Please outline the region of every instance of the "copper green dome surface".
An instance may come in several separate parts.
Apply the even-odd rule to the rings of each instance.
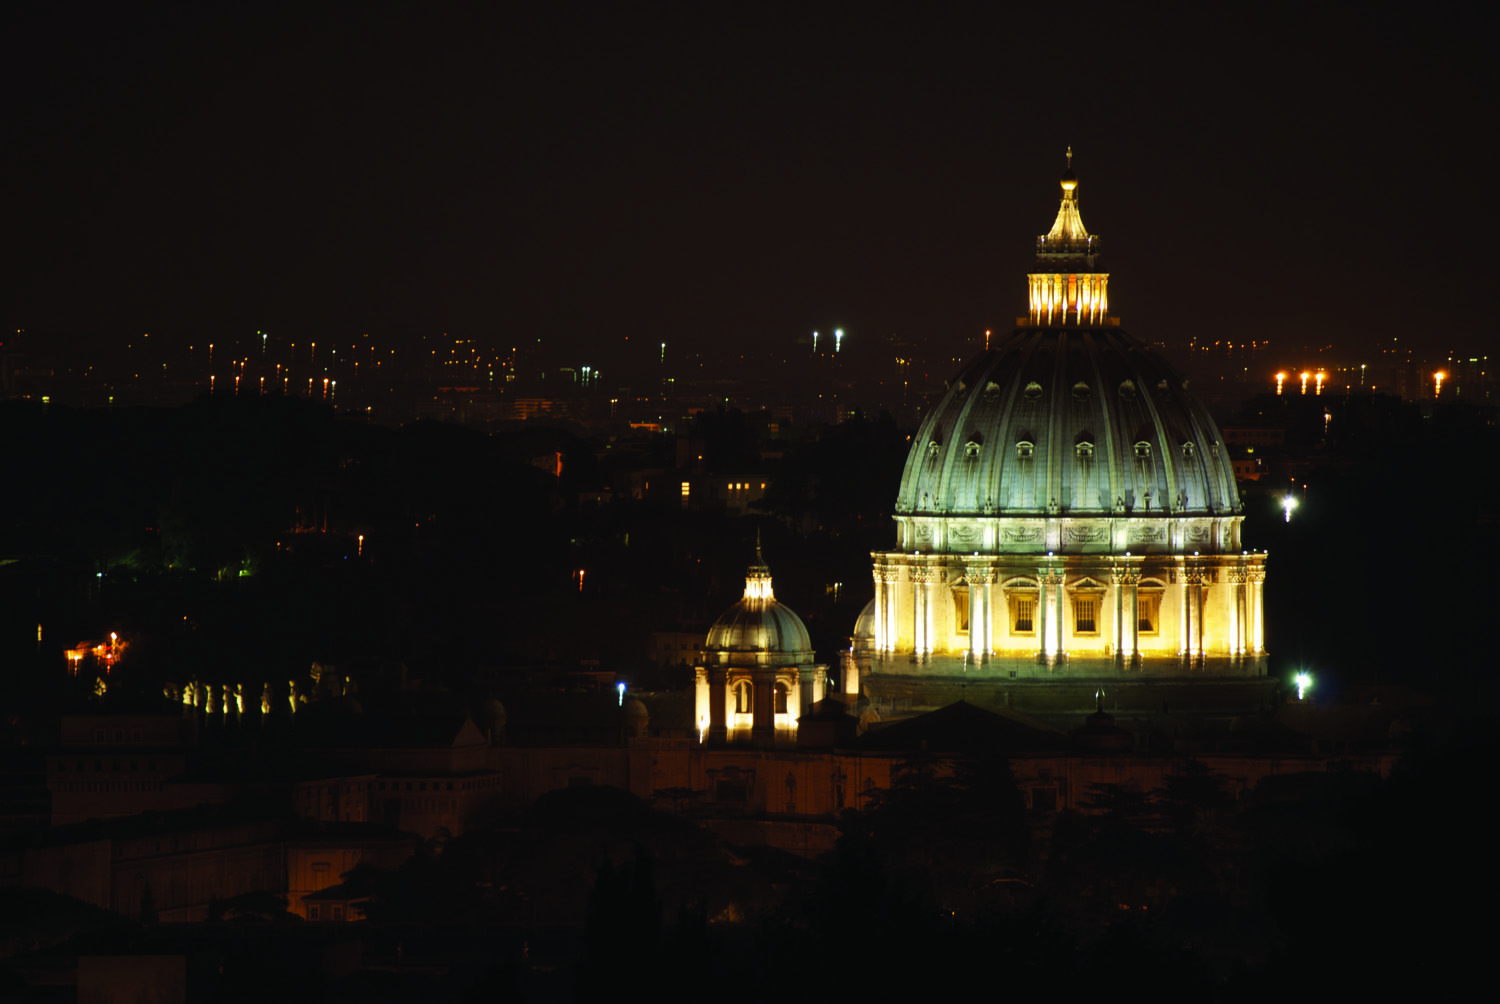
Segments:
[[[1232,466],[1217,426],[1178,373],[1151,350],[1116,326],[1080,328],[1024,327],[965,365],[914,436],[896,503],[897,516],[1056,516],[1109,514],[1134,517],[1223,516],[1241,512]]]

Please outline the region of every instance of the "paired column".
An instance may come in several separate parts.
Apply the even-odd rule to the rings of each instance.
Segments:
[[[965,572],[969,585],[969,634],[971,659],[975,666],[981,665],[991,657],[992,643],[991,585],[994,578],[994,569],[988,566],[966,568]]]
[[[876,564],[873,570],[875,590],[874,647],[876,652],[886,652],[890,649],[889,639],[894,622],[889,620],[887,593],[891,590],[889,570],[884,564]]]
[[[1249,581],[1249,593],[1250,647],[1252,654],[1259,656],[1264,654],[1263,589],[1265,570],[1263,566],[1253,565],[1246,568],[1246,575]]]
[[[708,688],[708,713],[709,717],[708,736],[709,742],[721,745],[726,744],[728,739],[727,724],[727,669],[722,666],[710,666],[705,669]]]
[[[1141,574],[1138,569],[1118,565],[1111,569],[1115,592],[1115,666],[1121,670],[1139,667],[1138,635],[1139,621],[1138,590]]]
[[[1183,581],[1183,604],[1182,622],[1184,631],[1183,640],[1183,654],[1185,662],[1189,669],[1201,669],[1204,651],[1202,622],[1203,618],[1203,570],[1196,565],[1189,565],[1184,568]]]
[[[770,746],[774,744],[775,733],[774,700],[775,670],[770,668],[758,667],[752,671],[752,742],[756,745]]]
[[[1243,606],[1244,608],[1244,592],[1245,570],[1243,566],[1233,566],[1228,569],[1229,596],[1228,601],[1229,629],[1229,644],[1231,656],[1237,661],[1244,653],[1245,648]]]
[[[1038,611],[1042,661],[1051,666],[1063,655],[1062,637],[1063,595],[1063,578],[1054,567],[1044,567],[1037,570],[1040,584]]]
[[[932,607],[933,582],[940,573],[937,569],[926,567],[912,567],[910,571],[913,587],[914,598],[913,609],[913,654],[918,661],[925,659],[932,651],[933,612]]]
[[[790,725],[795,726],[797,717],[811,712],[814,705],[825,698],[824,687],[825,676],[822,665],[800,666],[798,672],[798,700],[794,703],[789,702],[788,706]]]
[[[1177,582],[1179,623],[1178,639],[1179,643],[1179,662],[1185,666],[1190,663],[1191,657],[1190,608],[1191,600],[1188,582],[1188,568],[1179,565]]]

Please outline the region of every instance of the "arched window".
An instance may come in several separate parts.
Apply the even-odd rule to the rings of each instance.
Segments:
[[[783,683],[778,682],[774,686],[773,690],[774,698],[774,713],[779,714],[784,714],[788,713],[788,708],[789,688]]]
[[[741,682],[736,684],[734,688],[735,702],[735,709],[737,714],[752,714],[752,688],[749,682]]]

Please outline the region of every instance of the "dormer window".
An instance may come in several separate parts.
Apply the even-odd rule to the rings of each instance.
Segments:
[[[979,457],[981,448],[979,443],[971,439],[965,444],[964,453],[966,459],[973,460]]]
[[[1023,440],[1016,443],[1017,458],[1021,460],[1029,460],[1033,458],[1035,447],[1034,442]]]
[[[935,440],[930,440],[928,446],[928,450],[929,456],[934,458],[938,456],[941,448],[939,443]]]
[[[1146,441],[1140,441],[1134,444],[1134,454],[1138,460],[1149,460],[1151,457],[1151,444]]]
[[[1089,386],[1085,383],[1080,381],[1075,383],[1072,389],[1072,395],[1074,399],[1081,402],[1089,399],[1091,392]]]
[[[1078,442],[1075,446],[1075,452],[1079,460],[1090,460],[1094,458],[1095,445],[1093,442],[1085,440]]]
[[[1135,398],[1136,394],[1136,388],[1132,380],[1126,380],[1121,383],[1119,389],[1119,393],[1122,399],[1131,400]]]
[[[1023,394],[1026,401],[1031,402],[1039,401],[1042,396],[1043,392],[1042,386],[1036,381],[1030,381],[1024,389]]]
[[[1195,444],[1190,441],[1182,443],[1182,453],[1185,460],[1190,460],[1194,457],[1195,451]]]

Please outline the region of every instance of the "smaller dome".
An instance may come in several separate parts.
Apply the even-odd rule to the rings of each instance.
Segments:
[[[742,600],[723,614],[709,631],[704,650],[711,652],[786,654],[810,653],[812,648],[807,629],[798,615],[789,608],[773,600],[757,609]]]
[[[873,597],[863,609],[856,620],[851,638],[852,646],[857,653],[873,652],[875,645],[876,605]]]
[[[636,698],[632,697],[624,701],[622,708],[622,716],[627,730],[636,737],[642,737],[647,735],[649,727],[649,713],[644,703]]]
[[[482,731],[489,731],[496,735],[503,734],[507,720],[507,713],[502,703],[491,694],[472,707],[472,716],[476,725]]]
[[[797,614],[774,598],[770,573],[757,549],[756,563],[748,569],[744,597],[726,611],[709,630],[704,646],[705,658],[721,662],[751,661],[756,663],[784,665],[811,662],[813,658],[811,641],[805,625]]]

